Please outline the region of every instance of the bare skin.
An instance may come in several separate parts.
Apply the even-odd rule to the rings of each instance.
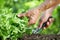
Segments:
[[[59,4],[60,2],[60,0],[49,0],[47,1],[46,1],[39,6],[33,9],[27,11],[27,12],[23,14],[19,14],[16,16],[21,17],[26,16],[30,18],[28,19],[30,19],[28,24],[30,25],[31,24],[35,24],[39,17],[41,12],[45,11],[44,14],[45,15],[41,20],[43,21],[40,22],[40,26],[38,27],[42,27],[42,24],[46,21],[48,22],[45,24],[49,25],[51,23],[52,19],[48,19],[51,21],[47,21],[48,17],[51,16],[52,10],[53,12],[53,7]],[[51,8],[51,9],[50,10],[50,8]],[[48,16],[47,17],[47,15],[48,15]]]
[[[37,26],[41,28],[44,22],[47,25],[44,27],[44,29],[47,28],[54,20],[53,18],[49,18],[50,17],[52,16],[52,13],[55,7],[55,6],[46,10],[46,11],[44,11],[40,19],[40,23],[39,23],[39,26]],[[49,18],[49,19],[48,18]],[[45,22],[46,22],[46,23]]]

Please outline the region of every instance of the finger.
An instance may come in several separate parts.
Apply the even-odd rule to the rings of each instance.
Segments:
[[[43,23],[43,21],[41,21],[38,26],[40,28],[44,28],[46,26],[46,22]]]
[[[47,22],[47,26],[51,23],[53,22],[53,18],[51,17],[49,17],[47,21],[45,22]]]
[[[28,23],[28,25],[34,24],[35,23],[33,19],[32,21],[31,18]]]
[[[49,22],[44,22],[46,23],[43,23],[42,27],[43,29],[47,28],[50,24]]]
[[[55,20],[52,18],[50,18],[49,21],[51,23]]]
[[[46,25],[49,26],[50,24],[50,22],[47,22]]]
[[[52,20],[54,19],[49,17],[47,21],[43,23],[42,27],[44,28],[45,26],[46,28],[54,21]]]
[[[36,22],[36,20],[33,16],[32,18],[30,17],[28,24],[30,25],[31,24],[35,24]]]
[[[30,16],[29,24],[35,24],[38,18],[37,19],[36,15],[32,15],[34,16]]]
[[[20,17],[18,18],[23,17],[26,15],[24,14],[18,14],[17,17]]]
[[[50,18],[48,22],[47,20],[47,26],[45,27],[47,27],[52,23],[54,19],[52,18]]]

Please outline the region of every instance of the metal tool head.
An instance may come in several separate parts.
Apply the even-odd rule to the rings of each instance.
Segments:
[[[40,28],[35,28],[37,29],[33,29],[32,32],[34,34],[39,34],[40,33],[42,29]]]

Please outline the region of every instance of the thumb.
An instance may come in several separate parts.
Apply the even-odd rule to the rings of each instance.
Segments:
[[[42,28],[43,22],[44,21],[40,21],[38,27],[38,28]]]

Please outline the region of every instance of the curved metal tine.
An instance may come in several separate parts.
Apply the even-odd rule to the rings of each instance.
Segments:
[[[42,30],[40,29],[44,29],[42,28],[46,26],[46,22],[44,22],[42,26],[42,27],[37,28],[34,30],[35,29],[32,30],[33,34],[37,34]]]

